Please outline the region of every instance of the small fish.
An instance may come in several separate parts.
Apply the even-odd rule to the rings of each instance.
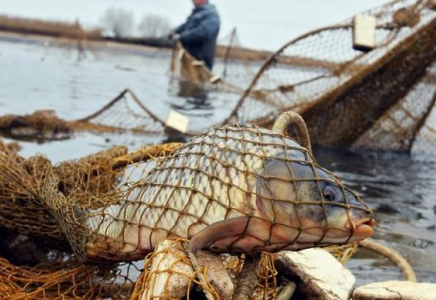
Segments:
[[[118,203],[93,212],[86,220],[86,226],[100,238],[88,241],[87,256],[139,258],[151,251],[162,239],[177,237],[190,239],[190,247],[193,252],[203,249],[209,249],[216,252],[243,253],[247,254],[264,251],[298,250],[313,247],[344,244],[365,239],[373,234],[374,223],[372,210],[352,191],[343,185],[341,180],[316,164],[310,153],[291,139],[280,134],[253,126],[244,127],[231,126],[222,128],[215,128],[193,139],[175,152],[172,156],[160,159],[154,168],[139,182],[126,189],[125,198]]]

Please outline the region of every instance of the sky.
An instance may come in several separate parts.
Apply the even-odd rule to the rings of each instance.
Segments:
[[[378,6],[387,2],[386,0],[288,0],[211,0],[212,4],[216,5],[221,17],[222,23],[220,34],[221,38],[227,36],[233,28],[237,28],[242,46],[256,49],[275,50],[293,38],[310,30],[340,22],[349,17],[364,10]],[[137,25],[144,15],[151,14],[165,16],[174,27],[183,22],[189,14],[192,8],[191,0],[126,0],[122,1],[116,0],[1,0],[0,14],[64,21],[73,21],[77,19],[87,26],[98,26],[100,18],[106,10],[112,7],[120,7],[133,11]]]

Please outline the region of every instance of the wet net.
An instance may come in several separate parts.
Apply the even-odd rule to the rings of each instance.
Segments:
[[[46,158],[40,156],[24,159],[15,154],[1,153],[1,209],[0,228],[10,242],[0,247],[0,296],[8,298],[70,298],[127,298],[146,293],[146,288],[163,288],[166,282],[180,281],[178,275],[187,280],[189,294],[196,292],[189,285],[196,285],[214,297],[221,290],[209,281],[207,268],[190,257],[204,248],[216,253],[238,253],[251,254],[262,251],[274,252],[286,249],[301,249],[319,246],[345,244],[365,238],[372,233],[359,225],[372,223],[372,212],[356,194],[343,185],[339,179],[316,163],[310,152],[283,134],[255,127],[217,127],[183,144],[171,144],[152,146],[128,153],[126,147],[116,147],[82,159],[53,166]],[[276,272],[270,255],[264,254],[260,259],[261,265],[256,272],[257,295],[274,298],[276,294]],[[241,259],[226,256],[221,259],[232,271],[228,283],[235,281],[241,267]],[[164,239],[189,238],[188,242],[153,252]],[[34,257],[25,257],[20,254],[19,249],[33,249]],[[148,253],[145,266],[140,263]]]
[[[211,89],[241,93],[256,73],[261,64],[270,54],[269,52],[251,50],[243,48],[236,28],[234,28],[229,34],[217,41],[216,56],[213,72],[206,67],[205,63],[196,59],[178,42],[174,45],[170,67],[170,72],[172,76],[199,84],[206,85]]]
[[[73,130],[68,124],[68,122],[57,117],[55,111],[48,109],[43,110],[39,110],[29,115],[6,115],[0,117],[0,132],[3,136],[11,138],[29,140],[37,141],[46,140],[61,140],[69,138],[72,134]]]
[[[70,125],[77,130],[87,130],[97,132],[103,132],[118,133],[128,131],[135,133],[144,134],[162,133],[165,128],[165,122],[149,110],[140,100],[132,90],[126,89],[98,111],[77,121],[70,122]]]
[[[281,112],[292,110],[299,112],[307,122],[314,144],[333,147],[352,147],[401,151],[421,150],[432,151],[436,136],[434,82],[434,71],[436,15],[432,1],[407,1],[393,2],[362,14],[376,18],[374,49],[363,51],[353,49],[354,18],[338,24],[309,32],[291,41],[269,57],[260,68],[223,124],[236,123],[253,123],[264,126],[270,126]],[[141,109],[128,111],[120,99],[120,104],[116,104],[85,119],[89,124],[107,125],[119,128],[131,128],[127,120],[144,131],[164,131],[164,121],[151,113],[143,104]],[[200,126],[188,129],[188,134],[196,134],[202,130]],[[230,76],[224,82],[229,85],[240,87]],[[108,116],[114,114],[119,117],[113,119]],[[229,62],[228,66],[239,65]],[[231,51],[238,51],[236,46]]]
[[[331,228],[327,212],[330,206],[343,210],[344,216],[351,222],[354,213],[363,219],[371,219],[369,208],[365,205],[335,177],[319,167],[308,152],[290,139],[285,139],[279,134],[256,128],[225,127],[214,129],[193,139],[167,158],[161,160],[150,172],[141,174],[140,180],[123,184],[111,194],[105,196],[111,204],[95,209],[89,204],[84,207],[62,195],[45,195],[46,203],[59,215],[58,220],[76,253],[86,259],[101,261],[137,259],[156,247],[157,242],[169,237],[195,238],[190,240],[193,252],[206,247],[215,252],[241,252],[274,251],[300,248],[299,239],[303,239],[305,247],[329,244],[329,235],[344,234],[335,244],[345,244],[353,239],[353,233],[339,227]],[[238,228],[232,237],[208,235],[206,229],[223,220],[232,220],[216,227],[213,232],[225,233],[227,228]],[[322,216],[319,224],[309,218],[309,210],[311,215],[316,211]],[[325,197],[337,197],[338,201],[327,202]],[[309,238],[317,231],[321,232],[313,241]],[[244,246],[248,235],[251,239],[248,248]],[[302,195],[288,199],[288,195]],[[335,195],[326,194],[325,189]],[[75,194],[73,199],[80,199]],[[284,240],[283,232],[287,233]],[[311,208],[306,211],[306,205]]]
[[[266,62],[241,99],[239,105],[228,120],[236,119],[240,122],[254,122],[260,124],[270,124],[281,110],[292,109],[300,113],[306,121],[314,144],[335,147],[348,147],[353,146],[374,149],[409,151],[420,135],[431,139],[427,133],[433,131],[435,125],[428,117],[434,106],[434,84],[430,81],[434,60],[436,15],[430,2],[424,1],[396,1],[363,14],[376,17],[376,47],[368,52],[353,49],[353,19],[339,24],[310,32],[290,42],[277,52]]]
[[[68,240],[68,236],[63,232],[51,210],[45,197],[51,193],[67,197],[72,203],[89,208],[106,206],[111,199],[103,196],[113,193],[122,177],[124,168],[130,163],[161,155],[166,155],[173,150],[174,144],[165,146],[144,148],[127,154],[127,147],[115,147],[75,161],[65,162],[53,167],[45,157],[37,156],[25,159],[9,151],[2,151],[0,155],[0,176],[2,180],[0,200],[0,230],[2,238],[0,249],[0,298],[16,299],[29,298],[50,298],[57,299],[74,298],[93,299],[101,297],[126,298],[132,294],[136,280],[142,270],[133,263],[119,263],[112,265],[85,265],[74,253]],[[73,209],[72,213],[77,214],[77,210]],[[56,185],[51,185],[55,181]]]
[[[306,121],[314,144],[332,147],[375,149],[401,151],[421,151],[434,152],[436,140],[435,79],[436,11],[432,1],[421,1],[403,0],[393,2],[361,14],[375,18],[376,24],[374,31],[375,43],[372,49],[353,48],[353,32],[355,28],[355,18],[307,33],[291,41],[274,53],[270,54],[243,49],[239,46],[236,31],[229,36],[226,47],[219,47],[220,57],[217,64],[216,75],[211,74],[202,64],[196,61],[178,45],[173,57],[172,71],[195,82],[232,92],[241,94],[239,101],[221,125],[252,123],[267,127],[271,125],[280,113],[290,110],[298,111]],[[57,139],[68,137],[74,129],[116,133],[128,131],[137,135],[175,133],[161,116],[157,115],[131,91],[127,89],[98,111],[79,120],[66,122],[44,113],[25,117],[7,116],[0,121],[0,129],[7,136]],[[206,129],[197,124],[190,124],[185,135],[195,135]],[[247,84],[240,81],[254,76],[247,88],[241,89]],[[268,57],[261,65],[258,61]]]

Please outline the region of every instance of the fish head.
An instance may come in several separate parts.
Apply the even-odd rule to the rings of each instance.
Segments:
[[[345,186],[341,180],[328,171],[320,167],[305,149],[293,145],[284,151],[272,151],[259,156],[254,168],[250,169],[246,176],[249,188],[239,200],[247,209],[237,209],[238,215],[234,216],[230,213],[224,219],[209,225],[200,232],[191,237],[190,245],[193,252],[206,248],[215,252],[244,253],[248,254],[262,251],[275,252],[285,250],[299,250],[314,247],[320,247],[334,245],[341,245],[365,239],[372,235],[375,224],[372,210],[361,200],[357,194]]]
[[[271,158],[264,161],[262,169],[255,176],[255,187],[249,201],[252,212],[248,215],[224,220],[211,225],[191,239],[191,247],[193,251],[206,248],[216,252],[245,253],[253,253],[261,251],[275,252],[285,250],[299,250],[314,247],[346,244],[368,238],[373,234],[373,228],[375,224],[372,210],[361,200],[357,194],[345,186],[340,179],[310,160],[301,160],[277,158]]]
[[[266,222],[270,221],[271,227],[263,226],[263,230],[268,230],[268,239],[263,250],[297,250],[306,248],[345,244],[366,239],[372,235],[375,224],[372,210],[361,200],[357,194],[345,186],[340,179],[310,160],[301,161],[282,159],[271,159],[265,162],[263,171],[257,180],[255,212],[254,216]],[[265,239],[266,235],[256,234],[260,238]]]

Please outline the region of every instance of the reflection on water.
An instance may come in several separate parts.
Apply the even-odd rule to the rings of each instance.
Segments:
[[[183,81],[172,80],[167,76],[170,53],[126,53],[114,51],[101,51],[97,59],[86,59],[78,63],[64,55],[62,49],[51,48],[48,53],[41,44],[13,43],[0,40],[1,53],[0,60],[0,81],[2,85],[0,91],[1,115],[8,113],[30,113],[39,108],[49,106],[55,108],[59,116],[68,119],[80,118],[98,109],[126,87],[131,87],[152,110],[164,119],[170,109],[176,109],[190,117],[192,126],[210,126],[223,120],[235,105],[238,95],[224,92],[210,91]],[[316,149],[315,156],[321,165],[339,174],[349,186],[361,193],[364,198],[376,211],[377,229],[375,238],[403,253],[416,269],[419,280],[436,282],[436,159],[432,157],[409,156],[389,153],[359,153]],[[76,133],[75,139],[42,144],[23,142],[21,155],[30,156],[39,152],[46,155],[54,162],[81,157],[116,144],[127,144],[132,151],[143,144],[186,140],[182,137],[142,136],[109,136],[86,133]],[[359,283],[401,278],[401,274],[392,264],[368,251],[361,251],[347,265],[358,278]],[[42,62],[40,57],[44,53],[45,58]]]
[[[214,107],[211,100],[209,94],[209,90],[205,86],[193,83],[189,81],[181,79],[174,79],[170,82],[170,86],[174,88],[175,85],[177,85],[177,94],[178,98],[184,99],[183,104],[175,103],[170,104],[171,108],[182,111],[186,111],[187,115],[192,110],[202,111],[213,110]],[[203,114],[204,116],[208,115],[209,116],[212,114]]]

